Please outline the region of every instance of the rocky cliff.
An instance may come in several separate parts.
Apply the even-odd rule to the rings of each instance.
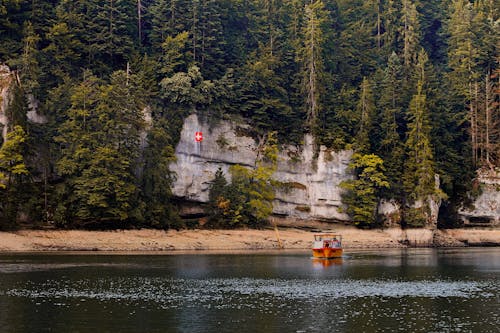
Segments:
[[[220,167],[229,181],[229,169],[232,164],[240,164],[249,167],[254,167],[260,143],[250,135],[251,129],[248,125],[227,121],[220,121],[214,126],[202,121],[194,113],[185,120],[176,152],[177,161],[170,166],[177,175],[177,179],[173,185],[173,194],[185,203],[183,215],[191,215],[202,214],[201,204],[208,202],[209,183],[214,179],[216,172]],[[311,219],[331,221],[349,221],[348,217],[342,210],[340,182],[353,177],[347,166],[353,151],[344,151],[336,152],[320,147],[318,156],[314,156],[314,148],[312,136],[306,135],[301,146],[290,146],[280,147],[278,169],[273,178],[285,184],[284,188],[277,189],[276,198],[273,204],[274,215],[302,219]],[[498,226],[500,222],[500,173],[479,173],[480,195],[473,200],[473,205],[460,211],[460,216],[466,225],[477,226]],[[378,208],[385,226],[397,226],[401,221],[401,206],[394,201],[382,201]],[[435,203],[431,212],[433,222],[429,226],[435,226],[439,204]],[[195,132],[203,132],[203,139],[200,143],[195,141]]]
[[[11,97],[11,91],[13,76],[10,70],[7,66],[0,64],[0,120],[1,134],[4,140],[7,133],[7,129],[8,119],[5,111],[6,111],[10,103]]]
[[[478,171],[475,185],[476,190],[479,194],[474,198],[472,204],[469,206],[463,207],[459,212],[464,224],[470,226],[500,226],[500,169],[498,168],[495,170],[486,169]]]
[[[6,112],[13,98],[13,90],[17,83],[19,86],[19,78],[14,70],[12,72],[8,66],[0,64],[0,119],[1,135],[5,141],[9,124],[9,120]],[[38,124],[43,124],[47,122],[46,117],[38,113],[38,103],[31,93],[26,96],[28,107],[26,114],[28,121]]]
[[[292,146],[280,147],[278,169],[274,176],[276,180],[282,182],[285,186],[277,191],[273,207],[274,214],[284,216],[305,219],[316,219],[338,221],[348,221],[348,216],[340,211],[341,203],[341,190],[338,184],[352,176],[347,167],[352,154],[351,150],[336,152],[328,150],[324,147],[320,147],[319,154],[315,158],[312,136],[305,136],[303,145],[299,147]],[[173,191],[174,195],[188,202],[204,203],[208,201],[209,184],[214,178],[216,172],[220,167],[229,179],[228,169],[231,165],[238,164],[253,167],[256,161],[259,142],[247,134],[252,131],[248,126],[226,121],[222,121],[215,125],[210,126],[200,120],[198,116],[193,114],[186,119],[181,134],[180,141],[176,148],[177,161],[171,166],[172,171],[176,172],[178,178],[173,185]],[[203,140],[199,143],[195,141],[195,132],[203,132]]]

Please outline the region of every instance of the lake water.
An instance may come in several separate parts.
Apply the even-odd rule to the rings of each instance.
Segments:
[[[325,261],[313,260],[308,252],[285,252],[152,254],[97,254],[89,253],[25,254],[0,253],[0,332],[298,332],[500,332],[500,248],[475,249],[401,249],[346,252],[343,259]]]

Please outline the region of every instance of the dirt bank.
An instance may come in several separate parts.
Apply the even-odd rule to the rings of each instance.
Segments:
[[[274,229],[256,230],[197,230],[165,231],[144,229],[137,230],[102,231],[50,230],[46,231],[34,230],[25,230],[14,232],[0,232],[0,251],[52,251],[56,250],[77,251],[160,251],[187,250],[233,250],[276,249],[282,247],[288,249],[306,249],[310,248],[313,232],[306,230],[280,227],[277,233]],[[481,230],[461,229],[441,231],[434,233],[420,229],[413,231],[403,231],[399,228],[380,230],[361,230],[347,226],[341,226],[334,229],[343,235],[345,248],[378,248],[401,247],[412,244],[412,239],[419,240],[421,245],[433,245],[433,241],[440,241],[440,246],[479,245],[500,245],[500,230]]]

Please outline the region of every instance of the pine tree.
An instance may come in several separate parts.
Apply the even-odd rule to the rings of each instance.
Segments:
[[[45,79],[48,81],[48,86],[51,87],[63,82],[68,77],[76,77],[79,70],[81,70],[74,65],[80,64],[83,46],[81,42],[73,32],[68,24],[64,22],[56,23],[49,29],[46,37],[49,44],[42,50],[44,59],[41,64],[46,64],[44,70]]]
[[[198,1],[193,1],[193,17],[191,35],[193,47],[192,51],[193,57],[203,76],[208,79],[220,78],[224,74],[223,55],[222,51],[224,42],[223,37],[222,23],[220,17],[221,7],[218,0],[200,0]]]
[[[167,36],[162,44],[162,52],[159,63],[160,67],[159,71],[162,75],[167,76],[171,76],[178,72],[187,71],[187,65],[189,62],[186,55],[187,51],[187,47],[189,36],[188,32],[185,31],[174,36]]]

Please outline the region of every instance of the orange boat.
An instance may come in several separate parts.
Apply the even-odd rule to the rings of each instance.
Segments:
[[[323,258],[328,259],[333,258],[337,258],[341,257],[343,253],[342,244],[342,236],[338,234],[332,233],[323,233],[314,235],[314,240],[312,249],[314,258]]]

